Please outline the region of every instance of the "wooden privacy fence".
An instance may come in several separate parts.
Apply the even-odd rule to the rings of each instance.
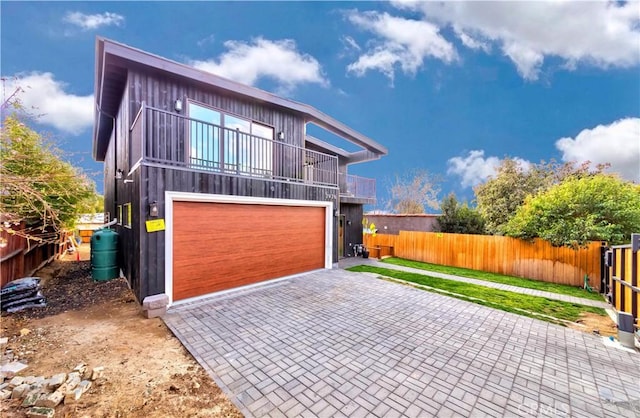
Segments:
[[[4,231],[0,231],[0,239],[5,245],[0,248],[0,286],[4,286],[7,283],[16,279],[32,275],[34,272],[65,252],[67,248],[67,240],[70,233],[62,231],[59,235],[59,240],[56,242],[41,243],[33,241],[29,241],[18,234],[10,234]],[[13,228],[19,230],[24,229],[24,224]]]
[[[436,264],[466,268],[575,286],[583,286],[585,274],[589,277],[589,285],[599,290],[601,286],[601,270],[602,246],[600,242],[591,243],[588,247],[576,250],[564,247],[554,247],[546,241],[537,239],[533,243],[509,237],[408,231],[400,231],[399,235],[378,234],[374,236],[365,234],[364,243],[367,248],[386,247],[393,247],[392,253],[397,257]]]
[[[633,234],[631,244],[618,246],[613,246],[607,253],[605,259],[608,270],[608,294],[612,304],[617,311],[629,313],[633,316],[635,322],[638,318],[638,308],[640,304],[640,290],[638,281],[640,276],[640,234]]]

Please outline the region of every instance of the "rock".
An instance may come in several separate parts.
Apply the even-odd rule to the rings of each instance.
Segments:
[[[40,398],[36,401],[36,406],[38,406],[50,408],[54,408],[62,402],[65,396],[61,391],[56,391],[52,393],[44,396]]]
[[[90,379],[93,381],[94,381],[99,378],[102,377],[104,371],[104,367],[103,366],[93,367]]]
[[[78,388],[71,391],[67,392],[64,398],[64,404],[66,405],[75,403],[79,400],[83,393],[82,389]]]
[[[53,418],[55,414],[55,410],[51,408],[41,407],[34,407],[29,409],[26,413],[27,418],[28,417],[35,418]]]
[[[30,329],[24,328],[20,330],[20,336],[24,336],[28,335],[31,331]]]
[[[80,377],[84,376],[85,373],[87,369],[87,365],[83,363],[79,363],[73,370],[73,371],[79,373]]]
[[[13,361],[14,357],[13,351],[10,349],[6,349],[5,351],[0,358],[0,363],[3,365]]]
[[[0,390],[0,399],[3,400],[9,399],[11,397],[12,393],[11,391],[5,389],[1,389],[3,390]]]
[[[23,407],[27,407],[34,406],[42,394],[39,389],[31,389],[26,395],[23,400],[22,405]]]
[[[13,388],[22,384],[25,383],[25,378],[21,376],[14,376],[8,383],[8,385]]]
[[[8,337],[3,337],[1,338],[0,339],[0,346],[8,344]]]
[[[20,362],[14,361],[3,365],[0,369],[0,371],[6,375],[8,377],[14,377],[14,375],[28,367],[27,365]]]
[[[65,383],[66,389],[66,391],[69,391],[75,389],[77,385],[81,382],[81,378],[79,373],[77,372],[71,372],[73,373],[69,373],[68,377]]]
[[[11,398],[14,399],[19,399],[25,396],[25,395],[30,388],[30,386],[26,384],[22,384],[17,386],[13,388]]]
[[[51,390],[55,390],[59,388],[66,380],[67,376],[66,373],[60,373],[55,375],[54,375],[47,381],[47,385],[46,386]]]
[[[92,384],[92,382],[88,380],[83,380],[78,384],[77,388],[82,390],[82,393],[84,393],[90,389]]]
[[[5,382],[5,383],[0,384],[0,390],[9,390],[13,388],[9,386],[9,382]]]
[[[24,378],[24,383],[31,385],[37,385],[42,386],[45,384],[46,380],[44,376],[28,376]]]

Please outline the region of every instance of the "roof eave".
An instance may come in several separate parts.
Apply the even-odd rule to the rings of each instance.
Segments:
[[[172,74],[178,77],[185,78],[224,90],[230,93],[282,107],[302,115],[307,122],[311,122],[357,145],[379,157],[388,153],[385,147],[373,140],[309,105],[280,97],[268,92],[230,80],[184,64],[180,63],[122,44],[106,39],[98,37],[96,41],[96,69],[95,94],[97,107],[96,112],[100,113],[103,105],[101,94],[104,87],[103,81],[105,67],[110,56],[114,56],[137,65],[141,65]],[[96,125],[94,129],[94,158],[98,159],[101,155],[100,142],[109,139],[101,138],[99,126],[101,117],[96,115]]]

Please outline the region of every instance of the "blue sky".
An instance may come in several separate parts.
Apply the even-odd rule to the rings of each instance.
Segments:
[[[607,162],[625,178],[640,182],[640,3],[572,2],[248,2],[131,3],[123,2],[1,2],[1,68],[5,98],[17,84],[23,88],[22,101],[40,115],[36,129],[53,133],[73,161],[90,172],[101,172],[102,166],[91,160],[95,42],[98,35],[313,105],[388,147],[389,155],[378,161],[350,166],[350,173],[378,179],[379,208],[383,210],[390,178],[412,169],[425,169],[442,178],[442,196],[453,190],[460,198],[473,199],[472,186],[486,179],[504,156],[522,159],[523,164],[542,160]],[[333,140],[319,131],[311,131],[322,139]],[[102,191],[102,175],[93,176]]]

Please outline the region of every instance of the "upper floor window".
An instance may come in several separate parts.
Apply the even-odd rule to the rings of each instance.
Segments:
[[[272,175],[273,151],[274,128],[221,112],[192,102],[188,102],[189,130],[189,161],[192,165],[203,168],[244,174],[263,175]]]

